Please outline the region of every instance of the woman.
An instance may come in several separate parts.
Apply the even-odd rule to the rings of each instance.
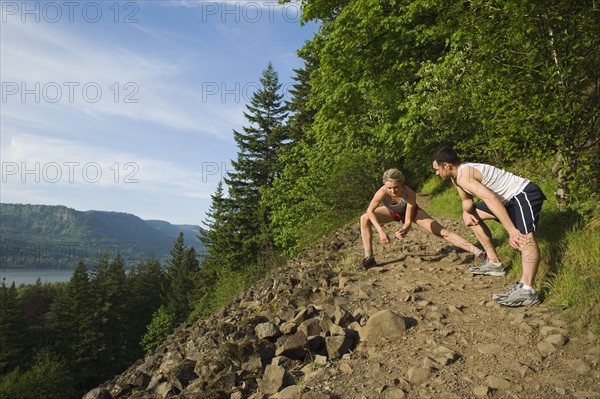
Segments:
[[[378,231],[381,244],[390,244],[390,237],[382,227],[382,225],[396,221],[404,223],[395,233],[396,238],[401,240],[405,238],[411,227],[413,221],[425,230],[468,252],[472,253],[483,262],[486,256],[484,252],[460,236],[446,229],[417,205],[415,192],[404,184],[404,177],[399,169],[388,169],[383,176],[383,185],[374,195],[365,214],[360,217],[361,232],[365,255],[358,267],[369,268],[377,265],[372,253],[372,225]]]

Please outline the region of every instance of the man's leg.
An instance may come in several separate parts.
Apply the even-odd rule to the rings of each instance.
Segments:
[[[527,234],[529,242],[521,247],[522,265],[522,276],[520,282],[529,286],[533,286],[533,284],[540,260],[539,247],[533,233]]]
[[[476,209],[476,214],[480,221],[477,225],[469,226],[482,246],[487,255],[488,259],[492,262],[499,263],[500,261],[493,244],[491,232],[487,226],[483,221],[485,220],[496,219],[494,215],[483,211],[479,209]]]

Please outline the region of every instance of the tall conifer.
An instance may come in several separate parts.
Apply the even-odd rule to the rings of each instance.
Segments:
[[[19,358],[24,349],[21,342],[21,337],[23,333],[23,321],[21,315],[22,311],[17,296],[17,290],[14,281],[10,287],[6,286],[4,278],[0,286],[0,374],[7,372],[19,364]]]
[[[180,233],[174,243],[170,257],[167,262],[165,295],[164,302],[166,306],[166,311],[173,315],[176,325],[185,321],[191,309],[190,304],[189,297],[193,287],[193,274],[198,271],[199,266],[194,248],[188,248],[184,243],[183,233]]]
[[[287,116],[286,107],[283,103],[283,94],[279,92],[281,87],[277,73],[270,62],[260,78],[261,86],[253,95],[244,114],[250,125],[243,128],[243,132],[234,131],[234,138],[239,148],[237,160],[232,162],[234,169],[225,180],[229,188],[231,218],[229,222],[234,224],[232,242],[236,244],[236,258],[231,266],[233,270],[242,268],[249,263],[255,263],[273,246],[268,227],[269,221],[269,208],[260,207],[261,189],[270,186],[279,172],[278,162],[279,150],[289,137],[282,124]]]

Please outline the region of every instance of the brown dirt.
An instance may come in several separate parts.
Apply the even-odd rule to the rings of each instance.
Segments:
[[[504,292],[515,282],[513,277],[474,276],[467,271],[474,258],[414,225],[406,240],[380,245],[374,235],[375,255],[380,266],[364,271],[357,270],[355,265],[363,255],[358,223],[341,230],[322,243],[300,255],[306,262],[324,258],[339,275],[340,291],[334,302],[350,309],[371,315],[378,310],[388,309],[411,320],[411,326],[401,338],[369,346],[361,344],[343,359],[315,368],[313,375],[303,377],[301,383],[312,391],[328,393],[333,398],[357,398],[361,399],[392,398],[474,398],[480,397],[536,399],[561,398],[600,398],[600,348],[597,336],[590,332],[577,333],[570,331],[559,310],[553,309],[544,303],[531,307],[510,308],[502,307],[489,298],[492,293]],[[472,234],[459,221],[437,218],[443,225],[475,242]],[[385,226],[390,233],[398,227],[397,223]],[[448,359],[443,365],[439,363],[440,357]]]

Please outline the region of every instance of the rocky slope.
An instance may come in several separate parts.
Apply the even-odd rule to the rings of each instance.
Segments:
[[[179,329],[153,354],[131,366],[127,371],[86,394],[85,399],[144,398],[232,399],[256,398],[335,398],[339,399],[452,398],[600,398],[600,339],[591,332],[577,333],[569,331],[559,312],[544,304],[523,308],[504,308],[489,299],[491,294],[504,291],[514,282],[508,277],[473,276],[468,271],[472,257],[414,226],[406,239],[384,246],[376,245],[377,267],[364,272],[354,267],[363,254],[357,222],[327,238],[240,295],[230,306],[209,318]],[[440,219],[448,227],[469,237],[469,232],[455,221]],[[397,226],[389,225],[390,233]]]

